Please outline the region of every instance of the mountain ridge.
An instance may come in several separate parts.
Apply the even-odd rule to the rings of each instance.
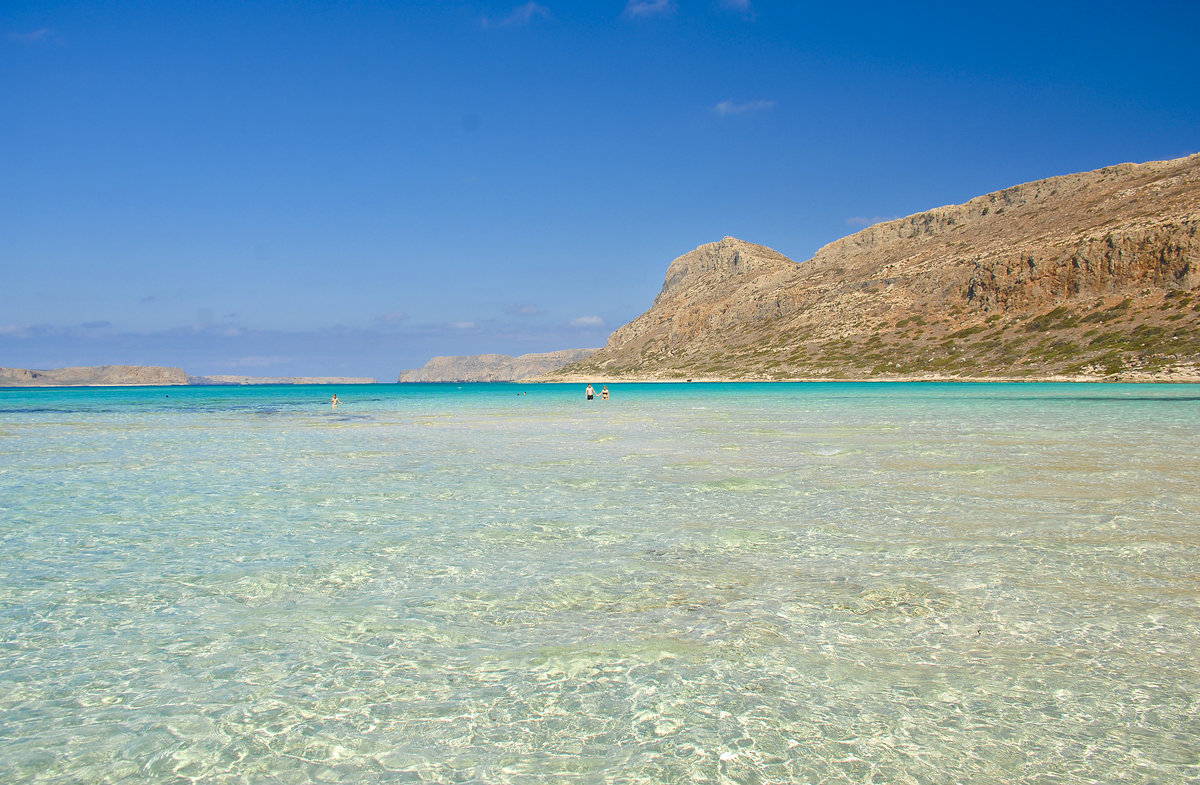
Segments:
[[[729,237],[704,245],[670,262],[664,285],[648,311],[616,331],[599,353],[542,378],[670,379],[1105,378],[1196,378],[1200,351],[1200,305],[1195,291],[1200,282],[1200,154],[1169,161],[1122,165],[1031,182],[872,226],[820,248],[809,261],[797,263],[769,248]]]

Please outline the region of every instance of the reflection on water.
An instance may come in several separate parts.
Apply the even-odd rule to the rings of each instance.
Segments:
[[[586,404],[575,388],[480,386],[455,390],[380,386],[338,391],[344,405],[333,414],[323,389],[144,391],[45,391],[0,392],[0,780],[7,782],[754,782],[993,783],[1188,782],[1200,779],[1200,667],[1200,408],[1188,388],[1033,385],[829,385],[613,386],[613,401]]]

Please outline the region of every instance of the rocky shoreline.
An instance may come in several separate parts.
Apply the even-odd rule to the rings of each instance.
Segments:
[[[557,375],[552,378],[521,379],[522,383],[618,384],[623,383],[744,383],[751,382],[774,383],[911,383],[918,382],[941,383],[1084,383],[1095,384],[1128,383],[1151,384],[1200,384],[1200,371],[1181,371],[1164,373],[1151,373],[1131,372],[1105,376],[1085,375],[1013,376],[957,376],[930,374],[887,375],[864,378],[838,377],[805,377],[789,378],[742,376],[736,378],[701,376],[682,378],[651,376]]]
[[[933,374],[894,374],[860,378],[826,376],[786,378],[746,375],[737,377],[646,375],[615,376],[600,374],[561,374],[514,379],[464,380],[459,379],[441,382],[434,380],[399,381],[400,384],[449,383],[579,384],[727,383],[766,382],[775,383],[910,383],[917,382],[940,383],[1091,383],[1200,384],[1200,371],[1173,369],[1165,372],[1146,372],[1132,371],[1109,375],[1084,375],[968,376]],[[30,381],[22,381],[11,372],[18,369],[0,368],[0,388],[180,386],[233,386],[282,384],[342,385],[379,383],[370,377],[188,377],[190,381],[115,381],[112,372],[89,377],[78,374],[79,368],[28,372],[35,375]],[[134,371],[129,378],[156,378],[161,368],[129,366]]]

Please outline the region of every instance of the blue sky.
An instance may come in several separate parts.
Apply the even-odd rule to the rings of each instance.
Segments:
[[[649,308],[672,258],[727,235],[770,246],[798,261],[871,222],[957,202],[1021,182],[1123,162],[1169,159],[1200,151],[1200,3],[808,3],[761,0],[463,1],[304,3],[7,2],[0,17],[0,365],[38,368],[106,364],[179,365],[194,374],[370,375],[385,381],[437,354],[520,353],[603,345],[610,332]]]

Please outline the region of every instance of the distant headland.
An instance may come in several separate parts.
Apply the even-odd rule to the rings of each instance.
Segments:
[[[211,375],[204,376],[188,376],[189,384],[198,385],[277,385],[296,384],[300,385],[359,384],[372,384],[377,383],[377,379],[370,377],[345,377],[325,376],[313,377],[279,376]]]
[[[11,387],[88,386],[131,386],[184,385],[189,384],[188,376],[181,368],[168,367],[118,365],[106,365],[90,367],[72,367],[46,370],[0,367],[0,386]]]
[[[533,378],[587,358],[599,350],[594,348],[587,348],[521,355],[517,357],[501,354],[488,354],[464,356],[440,356],[432,358],[423,368],[403,371],[398,378],[398,382],[489,382],[516,381]]]
[[[361,377],[263,377],[223,375],[217,376],[189,376],[182,368],[174,367],[113,365],[42,370],[0,367],[0,387],[111,386],[160,386],[280,384],[367,384],[376,382],[375,378]]]

